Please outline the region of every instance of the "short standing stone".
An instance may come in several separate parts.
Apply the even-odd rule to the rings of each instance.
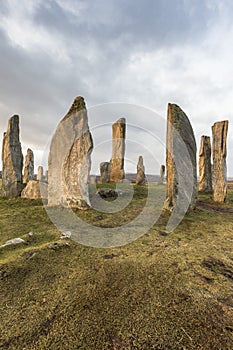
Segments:
[[[9,119],[8,124],[8,128],[6,133],[4,133],[2,151],[2,192],[3,196],[11,198],[18,197],[22,190],[22,180],[23,158],[21,144],[19,138],[19,115],[15,115]]]
[[[145,168],[143,162],[143,157],[141,156],[140,155],[138,159],[137,170],[136,183],[137,185],[141,185],[145,183],[146,181],[145,172]]]
[[[199,156],[199,172],[200,178],[198,187],[199,191],[206,192],[211,192],[212,190],[212,180],[211,159],[211,148],[210,137],[206,136],[202,136],[201,139],[200,149]]]
[[[39,181],[43,181],[44,179],[43,171],[43,167],[41,166],[39,166],[38,168],[37,177],[38,182]]]
[[[34,155],[32,150],[31,149],[27,149],[27,154],[25,158],[24,169],[23,183],[25,184],[28,183],[29,180],[33,180],[34,178]]]
[[[21,195],[22,198],[33,199],[47,199],[48,195],[47,184],[45,184],[45,183],[33,180],[30,180],[25,187],[22,192]]]
[[[186,115],[178,105],[168,103],[167,126],[167,134],[166,165],[167,174],[166,179],[166,196],[167,198],[164,204],[164,209],[172,210],[176,204],[176,203],[179,198],[179,213],[183,215],[186,210],[186,207],[191,210],[195,208],[197,196],[197,180],[196,157],[196,143],[192,127],[188,118]]]
[[[104,162],[100,163],[100,182],[103,183],[109,183],[110,179],[110,163],[108,162]]]
[[[86,106],[83,97],[77,97],[74,101],[69,111],[59,124],[53,137],[51,143],[48,164],[48,203],[50,206],[59,205],[63,205],[76,208],[85,209],[89,204],[88,181],[91,164],[91,160],[90,156],[92,151],[93,145],[91,134],[89,130]]]
[[[227,197],[227,168],[226,163],[227,149],[226,145],[227,139],[228,125],[228,121],[223,121],[217,122],[212,126],[212,143],[213,159],[212,176],[213,194],[213,198],[215,202],[224,203]]]
[[[44,178],[45,182],[48,182],[48,170],[46,170],[45,173]]]
[[[125,145],[126,123],[125,118],[120,118],[119,120],[112,125],[112,157],[110,163],[110,181],[113,182],[120,182],[124,179],[125,175],[124,170],[124,163]]]
[[[160,168],[160,176],[159,183],[162,184],[163,184],[164,180],[165,172],[165,165],[161,165]]]

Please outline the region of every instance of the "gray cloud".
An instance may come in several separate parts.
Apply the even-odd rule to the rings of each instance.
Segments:
[[[233,8],[231,1],[171,0],[123,1],[86,1],[60,0],[42,1],[4,1],[0,16],[0,63],[1,81],[0,90],[1,134],[6,128],[8,116],[16,113],[21,116],[21,133],[24,149],[28,146],[37,150],[38,158],[57,124],[67,111],[75,96],[83,94],[89,107],[100,103],[116,101],[142,105],[157,111],[166,117],[166,107],[168,102],[176,102],[186,111],[191,120],[199,143],[201,134],[210,134],[210,127],[217,120],[228,119],[232,122],[231,110],[233,75],[232,66],[233,50],[231,46],[233,27],[231,23],[231,15]],[[118,118],[117,110],[115,114],[111,111],[102,115],[90,113],[90,125],[113,122]],[[152,116],[144,119],[135,113],[134,123],[140,125],[153,132],[158,132]],[[109,158],[109,146],[93,153],[93,169],[97,168],[99,160]],[[127,157],[136,163],[137,154],[129,145]],[[230,125],[228,149],[233,153],[233,131]],[[229,158],[229,173],[233,176],[233,163]],[[145,162],[147,169],[153,170],[149,162]],[[137,138],[138,134],[132,132],[131,138]],[[129,171],[135,170],[133,166],[129,165]],[[123,114],[129,113],[126,108]]]

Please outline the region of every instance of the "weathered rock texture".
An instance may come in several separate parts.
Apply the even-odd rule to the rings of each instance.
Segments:
[[[44,181],[48,182],[48,170],[46,170],[45,173],[44,177]]]
[[[110,162],[110,181],[113,182],[119,182],[123,180],[125,176],[124,169],[124,163],[125,145],[126,123],[125,118],[120,118],[119,120],[112,125],[112,158]]]
[[[145,172],[145,168],[143,162],[143,157],[141,156],[140,155],[138,159],[137,170],[136,183],[137,185],[141,185],[145,183],[146,181]]]
[[[202,136],[201,139],[199,155],[199,177],[200,175],[199,183],[198,187],[199,191],[206,192],[211,192],[212,190],[212,179],[211,158],[211,146],[210,137],[206,136]]]
[[[87,112],[84,100],[82,97],[77,97],[74,101],[69,111],[59,124],[54,135],[51,143],[48,164],[48,203],[50,206],[57,205],[63,205],[82,209],[87,207],[89,204],[88,181],[91,164],[90,156],[93,146],[91,134],[89,130],[88,123]]]
[[[164,180],[165,172],[165,165],[161,165],[160,168],[160,176],[159,183],[162,184],[163,184]]]
[[[34,176],[34,155],[32,150],[31,149],[27,149],[27,153],[25,158],[24,169],[23,183],[25,184],[29,182],[27,181],[33,180]]]
[[[42,198],[43,199],[47,199],[48,195],[47,186],[47,184],[38,181],[32,180],[30,180],[25,187],[22,192],[21,195],[22,198],[33,199],[38,199]]]
[[[100,163],[100,182],[103,183],[109,183],[110,179],[110,163],[108,162],[104,162]]]
[[[8,128],[6,133],[4,133],[2,151],[2,195],[6,197],[12,198],[17,197],[20,195],[22,188],[22,180],[23,158],[21,144],[19,138],[19,115],[15,115],[9,119],[8,124]]]
[[[43,171],[43,167],[41,166],[39,166],[38,168],[37,177],[38,182],[39,181],[43,181],[44,179]]]
[[[227,197],[227,169],[226,162],[227,150],[226,145],[227,139],[228,125],[228,121],[223,121],[217,122],[212,126],[212,145],[213,159],[212,176],[213,194],[213,198],[215,202],[224,203]]]
[[[164,204],[164,208],[167,209],[172,210],[179,199],[179,214],[184,212],[188,209],[193,210],[195,207],[197,196],[197,180],[196,157],[196,143],[192,127],[188,118],[186,115],[178,105],[168,103],[167,122],[167,134],[166,165],[166,196],[167,198]]]

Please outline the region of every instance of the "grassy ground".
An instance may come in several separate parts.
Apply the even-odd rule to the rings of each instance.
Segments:
[[[9,200],[0,198],[0,244],[11,238],[20,237],[26,240],[25,244],[0,249],[0,306],[1,310],[0,341],[0,349],[85,349],[89,350],[120,349],[233,349],[233,222],[232,218],[233,200],[233,190],[230,190],[228,202],[222,206],[213,205],[210,195],[200,195],[198,207],[194,212],[188,213],[180,225],[170,234],[165,233],[165,226],[168,218],[167,214],[162,216],[147,234],[130,244],[117,248],[100,249],[83,246],[71,240],[66,240],[68,245],[55,246],[49,250],[49,244],[59,240],[59,233],[49,219],[41,202],[19,199]],[[135,187],[135,194],[132,202],[126,210],[120,214],[98,214],[93,210],[78,213],[82,219],[103,227],[119,224],[132,220],[144,206],[147,187]],[[155,195],[161,196],[162,187],[154,187]],[[30,231],[35,232],[32,237],[27,236]]]

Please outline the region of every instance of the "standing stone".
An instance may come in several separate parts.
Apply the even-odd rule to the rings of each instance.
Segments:
[[[137,185],[141,185],[145,183],[146,181],[145,172],[145,168],[143,162],[143,157],[141,156],[140,155],[138,159],[137,170],[136,183]]]
[[[215,202],[224,203],[227,197],[227,170],[226,161],[227,151],[226,147],[227,137],[228,125],[228,121],[223,121],[221,122],[216,122],[212,127],[212,140],[213,160],[213,164],[212,171],[213,175],[212,179],[213,185],[213,199]]]
[[[22,190],[22,177],[23,161],[23,157],[21,145],[19,138],[19,115],[14,115],[9,119],[7,132],[4,133],[2,151],[2,192],[3,196],[11,198],[18,197]]]
[[[22,198],[33,199],[47,199],[48,195],[47,190],[48,185],[45,183],[34,180],[30,180],[25,187],[22,192],[21,195]]]
[[[32,150],[31,149],[27,149],[27,154],[25,158],[24,169],[23,183],[25,184],[29,182],[27,181],[33,180],[34,176],[34,155]]]
[[[188,118],[181,108],[177,105],[168,103],[167,122],[167,134],[166,165],[166,196],[167,198],[164,204],[164,209],[172,210],[175,206],[178,200],[177,210],[177,214],[183,215],[187,209],[191,210],[195,208],[197,196],[197,180],[196,157],[196,143],[192,127]]]
[[[159,184],[163,184],[164,180],[165,170],[165,165],[161,165],[160,168],[160,175]]]
[[[44,178],[45,182],[48,182],[48,170],[46,170],[45,173]]]
[[[51,142],[48,163],[48,203],[50,206],[59,205],[63,205],[71,207],[83,209],[90,205],[88,189],[88,181],[91,164],[90,156],[93,146],[91,134],[89,130],[87,112],[83,97],[77,97],[74,101],[70,109],[64,118],[59,123]]]
[[[113,182],[120,182],[124,179],[125,175],[124,170],[124,163],[125,145],[126,123],[125,118],[120,118],[119,120],[112,125],[112,158],[110,162],[110,181]]]
[[[211,159],[211,148],[210,137],[206,136],[202,136],[201,139],[200,149],[199,156],[199,174],[200,178],[198,187],[199,191],[204,192],[211,192],[212,190],[212,180]]]
[[[100,163],[100,182],[103,183],[109,183],[110,179],[110,163],[108,162],[104,162]]]
[[[43,169],[42,165],[41,167],[40,165],[38,168],[37,176],[37,180],[41,182],[44,180]]]

